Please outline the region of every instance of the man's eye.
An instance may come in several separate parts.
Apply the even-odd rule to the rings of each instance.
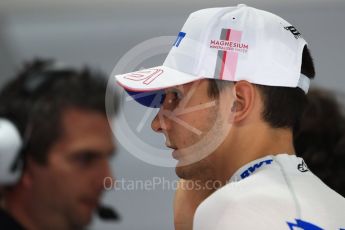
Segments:
[[[179,90],[175,89],[170,89],[165,92],[163,104],[164,109],[171,110],[171,111],[178,107],[179,104],[182,99],[182,94]]]
[[[181,97],[180,93],[176,91],[171,91],[173,92],[169,92],[166,97],[167,102],[170,104],[177,102],[179,102],[181,98]]]
[[[175,93],[171,93],[168,98],[168,103],[170,104],[177,100],[177,94]]]
[[[83,167],[92,165],[95,161],[98,158],[92,154],[82,154],[75,157],[75,162],[79,165]]]
[[[87,156],[83,156],[78,158],[79,163],[86,164],[88,164],[92,162],[93,158],[94,157]]]

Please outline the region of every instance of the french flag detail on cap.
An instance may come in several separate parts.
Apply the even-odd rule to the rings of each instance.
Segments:
[[[235,79],[235,75],[237,67],[238,59],[238,52],[236,52],[232,50],[228,51],[224,50],[218,50],[217,60],[214,77],[223,80],[227,80],[232,81]],[[237,30],[229,29],[222,29],[220,39],[224,41],[229,41],[234,43],[235,44],[240,44],[242,36],[242,32]]]

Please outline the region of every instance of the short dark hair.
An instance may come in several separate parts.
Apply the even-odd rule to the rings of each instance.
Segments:
[[[7,83],[0,93],[0,105],[1,109],[0,116],[11,120],[15,123],[24,139],[25,143],[24,152],[29,155],[37,162],[42,164],[46,163],[47,158],[47,154],[54,143],[62,134],[61,119],[63,111],[69,108],[77,108],[96,111],[106,115],[105,104],[105,98],[107,82],[105,76],[99,71],[92,71],[87,67],[80,70],[69,68],[58,68],[55,62],[52,60],[37,59],[31,62],[26,63],[13,80]],[[26,137],[27,133],[29,137]]]
[[[263,107],[262,116],[263,120],[267,122],[271,127],[276,128],[292,128],[297,127],[301,116],[307,103],[307,98],[303,90],[299,88],[277,87],[268,86],[260,85],[256,85],[260,92],[262,96],[263,100]],[[305,45],[302,56],[302,60],[301,73],[308,77],[308,78],[313,79],[315,75],[315,71],[313,61],[309,49]],[[219,97],[220,91],[231,84],[231,82],[219,80],[209,80],[208,95],[211,97],[215,98]]]
[[[336,99],[334,94],[325,90],[317,89],[312,89],[308,95],[308,104],[301,118],[300,126],[294,130],[294,144],[297,155],[302,157],[306,162],[311,171],[330,187],[345,197],[345,170],[344,166],[345,158],[345,117],[342,108]]]

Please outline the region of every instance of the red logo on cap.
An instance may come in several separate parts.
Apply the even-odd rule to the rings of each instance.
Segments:
[[[129,80],[136,81],[142,81],[142,83],[147,85],[151,84],[154,80],[164,72],[162,69],[148,69],[140,71],[139,71],[128,74],[124,76],[124,78]]]

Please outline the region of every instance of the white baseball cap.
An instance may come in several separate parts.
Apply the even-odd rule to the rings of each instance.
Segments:
[[[295,27],[277,15],[242,4],[235,7],[212,8],[196,11],[189,16],[165,60],[163,65],[130,73],[115,76],[118,83],[133,95],[142,92],[161,90],[166,88],[191,82],[201,79],[217,79],[237,82],[242,80],[261,85],[300,88],[307,94],[311,79],[301,74],[302,56],[303,50],[307,43]],[[144,105],[153,107],[149,100],[144,101]]]

